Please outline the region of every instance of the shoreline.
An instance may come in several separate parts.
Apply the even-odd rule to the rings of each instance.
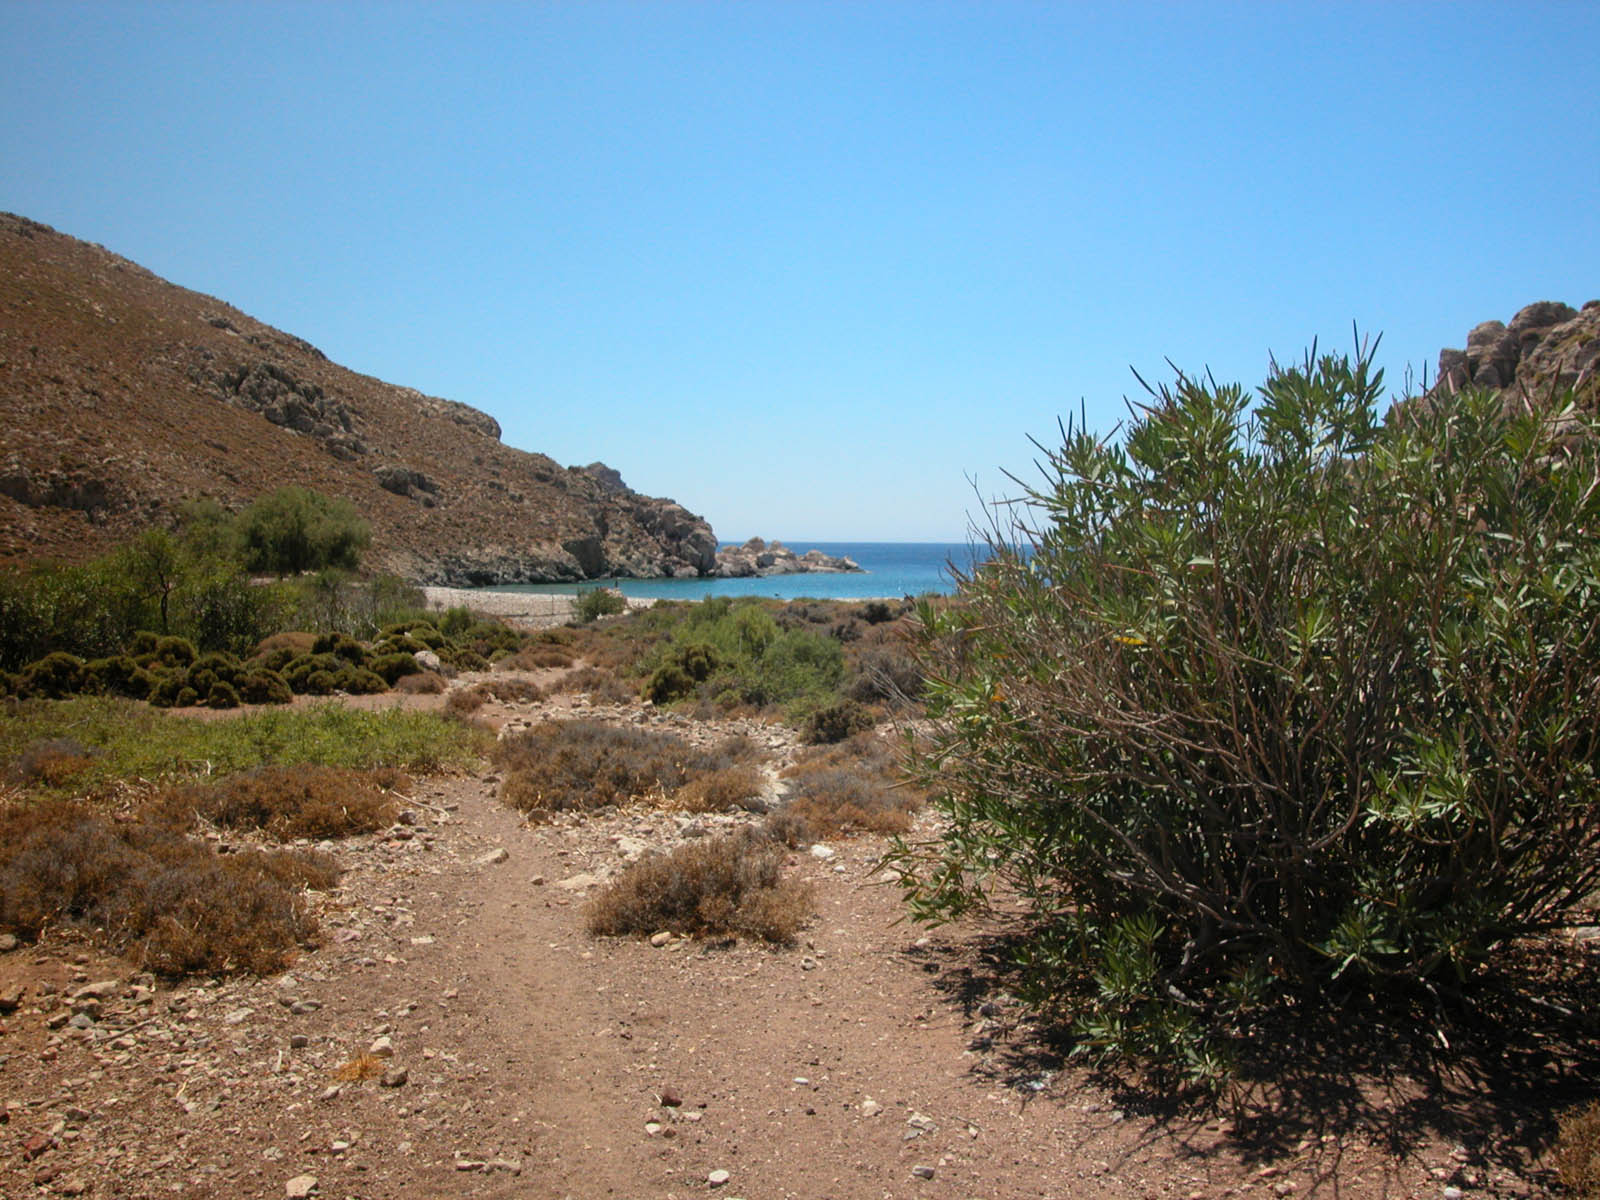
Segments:
[[[460,606],[489,615],[539,628],[563,624],[573,618],[578,593],[532,593],[470,589],[425,585],[420,588],[427,608],[439,610]],[[652,598],[627,597],[629,610],[652,607],[656,600]]]

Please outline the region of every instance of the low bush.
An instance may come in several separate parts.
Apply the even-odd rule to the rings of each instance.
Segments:
[[[529,814],[588,810],[645,797],[665,800],[697,775],[725,768],[733,761],[724,749],[698,750],[674,735],[590,720],[550,721],[497,743],[494,762],[505,772],[501,800]]]
[[[582,623],[591,623],[603,616],[615,615],[624,612],[628,606],[622,592],[608,588],[579,590],[574,603],[574,615],[576,620]]]
[[[90,752],[77,740],[65,736],[38,740],[29,744],[10,766],[6,773],[8,779],[23,786],[38,785],[50,788],[68,785],[90,766]]]
[[[767,788],[767,779],[761,771],[749,765],[738,765],[712,770],[692,778],[680,787],[674,799],[677,806],[692,812],[722,812],[732,809],[749,807],[749,802],[763,796]]]
[[[855,699],[845,699],[819,707],[807,717],[802,727],[802,739],[809,744],[829,744],[841,742],[857,734],[870,729],[878,722],[876,716]]]
[[[921,700],[924,689],[923,670],[908,647],[891,643],[880,643],[862,647],[853,656],[844,693],[851,699],[865,703],[886,702],[894,708],[903,708]]]
[[[487,701],[487,695],[477,687],[455,689],[450,692],[445,702],[446,711],[461,717],[475,713],[483,707]]]
[[[73,655],[58,650],[24,667],[20,674],[18,692],[22,696],[52,699],[60,699],[84,691],[85,675],[85,663]]]
[[[298,766],[268,766],[230,775],[218,781],[169,788],[154,801],[156,811],[186,827],[198,819],[226,829],[261,832],[279,841],[332,839],[379,831],[391,824],[398,809],[392,792],[410,788],[410,780],[402,773],[389,767],[369,770],[304,765]]]
[[[110,694],[135,699],[147,699],[157,679],[151,672],[141,667],[129,655],[118,655],[90,661],[84,665],[82,691],[93,694]]]
[[[536,643],[499,659],[495,664],[495,669],[504,671],[517,670],[525,671],[571,667],[576,661],[574,654],[565,647],[548,643]]]
[[[723,836],[685,843],[669,853],[643,858],[605,887],[589,905],[584,916],[588,930],[598,936],[649,935],[662,930],[696,934],[740,934],[782,944],[790,941],[813,913],[812,891],[804,884],[782,877],[783,849],[752,830],[743,830]]]
[[[375,655],[369,657],[368,666],[371,671],[381,677],[391,688],[406,676],[420,673],[423,669],[412,654],[401,652]]]
[[[442,694],[447,688],[447,683],[443,676],[433,671],[423,671],[419,673],[404,675],[395,684],[395,690],[403,694]]]
[[[338,874],[329,859],[305,854],[252,854],[221,856],[169,826],[141,821],[119,822],[88,806],[59,800],[0,810],[0,927],[30,941],[54,925],[74,925],[151,971],[170,976],[243,972],[265,974],[283,969],[297,947],[309,943],[317,929],[298,894],[303,887],[330,887]]]
[[[1600,1102],[1594,1102],[1585,1107],[1576,1108],[1561,1117],[1554,1155],[1555,1166],[1561,1181],[1572,1195],[1581,1200],[1597,1200],[1600,1196]]]
[[[586,666],[562,675],[550,685],[550,692],[587,694],[593,702],[621,705],[627,704],[637,699],[636,691],[611,671],[590,666]]]
[[[293,701],[293,692],[281,675],[275,671],[262,667],[257,667],[243,674],[238,688],[242,699],[251,704],[287,704]]]

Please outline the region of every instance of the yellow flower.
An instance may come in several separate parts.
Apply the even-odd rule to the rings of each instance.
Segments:
[[[1134,636],[1115,635],[1113,640],[1120,644],[1132,646],[1142,646],[1146,644],[1144,639]]]

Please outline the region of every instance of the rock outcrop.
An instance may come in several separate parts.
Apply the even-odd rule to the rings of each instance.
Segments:
[[[218,300],[172,285],[126,259],[23,218],[0,213],[0,562],[82,558],[107,550],[148,524],[169,519],[183,502],[206,497],[234,510],[283,484],[298,484],[352,502],[372,526],[371,564],[425,583],[472,585],[710,574],[715,569],[716,539],[708,523],[671,500],[638,495],[604,464],[568,471],[546,456],[504,446],[495,419],[467,405],[380,381],[333,364],[309,342],[263,324]]]
[[[844,573],[861,571],[860,566],[848,557],[830,556],[815,548],[798,555],[778,541],[767,542],[757,536],[740,545],[724,547],[716,552],[713,574],[719,577],[732,578],[804,573]]]
[[[1446,349],[1440,352],[1437,381],[1422,400],[1430,404],[1467,386],[1491,389],[1516,397],[1518,402],[1539,402],[1550,396],[1573,392],[1579,404],[1593,413],[1600,398],[1600,300],[1589,300],[1580,311],[1560,302],[1540,301],[1522,308],[1507,324],[1496,320],[1483,322],[1469,332],[1465,349]]]

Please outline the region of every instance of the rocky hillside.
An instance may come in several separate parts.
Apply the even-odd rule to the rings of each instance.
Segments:
[[[1468,333],[1465,349],[1446,349],[1440,352],[1436,382],[1426,399],[1452,394],[1465,386],[1484,387],[1534,402],[1573,390],[1580,405],[1593,413],[1600,404],[1600,300],[1590,300],[1579,310],[1561,302],[1545,301],[1533,303],[1518,311],[1508,324],[1494,319],[1477,325]]]
[[[484,412],[346,370],[300,339],[270,327],[217,300],[170,284],[130,261],[21,217],[0,216],[0,562],[45,557],[82,559],[167,516],[183,501],[207,496],[233,509],[283,484],[298,484],[350,500],[372,524],[372,563],[421,582],[462,585],[706,574],[715,568],[716,541],[708,523],[669,500],[640,496],[602,463],[576,469],[501,444],[499,424]]]

